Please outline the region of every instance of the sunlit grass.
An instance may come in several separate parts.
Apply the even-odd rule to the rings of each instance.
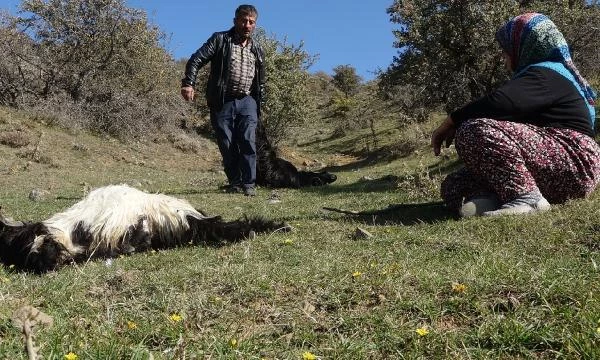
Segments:
[[[600,358],[600,250],[598,196],[554,207],[551,212],[527,217],[455,220],[438,207],[401,211],[394,216],[349,217],[321,210],[323,206],[360,210],[384,208],[390,204],[438,202],[437,187],[446,170],[457,164],[451,150],[444,159],[432,157],[424,139],[417,151],[403,157],[345,166],[337,169],[338,181],[330,186],[298,190],[278,189],[280,203],[268,203],[271,189],[260,188],[254,199],[218,192],[224,176],[199,162],[199,168],[176,163],[188,155],[174,152],[169,161],[146,159],[146,166],[107,161],[99,163],[93,155],[81,163],[70,159],[71,151],[47,150],[62,159],[63,167],[56,168],[35,164],[7,175],[10,163],[23,161],[3,146],[1,203],[5,212],[18,219],[39,220],[72,204],[83,195],[85,186],[134,181],[149,191],[169,193],[186,199],[205,211],[232,219],[248,214],[286,220],[295,228],[295,232],[264,234],[254,239],[218,248],[192,247],[139,254],[72,266],[40,277],[0,267],[0,359],[27,359],[21,332],[11,324],[11,315],[19,306],[32,305],[55,319],[51,327],[37,329],[35,342],[45,359],[64,359],[71,353],[79,359],[162,359],[185,358],[249,359],[532,358]],[[131,150],[131,145],[107,143],[88,135],[84,135],[91,152]],[[342,151],[349,143],[341,139],[313,145],[310,150]],[[26,197],[33,187],[49,189],[49,196],[35,203]],[[369,231],[373,238],[354,238],[357,226]],[[382,143],[393,141],[383,133]],[[76,141],[64,134],[63,142]]]

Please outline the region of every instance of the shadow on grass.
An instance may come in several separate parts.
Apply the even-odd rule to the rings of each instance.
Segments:
[[[337,136],[333,133],[332,133],[322,138],[316,137],[311,140],[306,142],[299,143],[296,145],[300,148],[308,148],[315,145],[320,144],[324,142],[335,140],[339,138],[338,136]]]
[[[377,150],[366,153],[362,152],[347,152],[344,154],[353,156],[360,159],[359,160],[342,165],[326,167],[322,170],[330,172],[343,171],[350,171],[380,164],[388,164],[399,159],[409,157],[418,148],[410,144],[400,144],[402,145],[387,146]]]
[[[333,173],[355,171],[366,167],[384,164],[388,164],[410,155],[404,154],[388,154],[373,154],[359,160],[339,166],[329,166],[319,170]],[[454,171],[463,166],[463,162],[460,159],[450,160],[443,158],[434,164],[428,166],[427,169],[428,173],[442,174],[444,175]]]
[[[160,192],[163,194],[176,196],[174,195],[193,195],[204,194],[214,192],[224,192],[218,188],[214,186],[211,187],[205,188],[187,188],[176,190],[168,189],[164,191]]]
[[[427,169],[430,173],[448,174],[455,171],[464,166],[464,163],[459,158],[455,160],[449,161],[445,160],[441,160],[435,164],[428,166]]]
[[[365,177],[360,179],[353,183],[345,184],[331,184],[323,188],[328,193],[355,193],[362,192],[366,193],[377,192],[385,192],[397,190],[399,183],[403,181],[405,177],[393,175],[385,175],[378,178],[371,178]],[[313,191],[313,188],[308,189]]]
[[[371,225],[412,225],[426,223],[433,223],[453,219],[457,219],[457,216],[447,209],[442,202],[437,201],[435,202],[399,204],[390,205],[386,208],[380,209],[361,211],[358,212],[332,208],[323,208],[324,210],[344,214],[344,217],[353,219],[360,222]]]

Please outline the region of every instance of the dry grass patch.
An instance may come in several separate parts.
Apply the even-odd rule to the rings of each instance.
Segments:
[[[8,146],[12,148],[18,148],[26,146],[30,144],[32,137],[30,133],[26,131],[22,130],[14,130],[8,131],[0,132],[0,144]]]

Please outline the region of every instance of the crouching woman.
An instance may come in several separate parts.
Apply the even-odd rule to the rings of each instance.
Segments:
[[[600,179],[600,148],[593,138],[595,117],[594,102],[596,94],[574,65],[565,39],[551,20],[542,14],[526,13],[512,19],[498,30],[496,37],[504,53],[508,68],[514,73],[512,79],[490,94],[466,105],[450,114],[433,133],[431,141],[435,156],[439,155],[442,144],[449,146],[454,139],[457,152],[465,167],[448,175],[441,185],[441,195],[448,207],[459,212],[461,216],[483,215],[488,216],[520,214],[548,210],[551,203],[562,203],[569,199],[586,197],[594,190]]]

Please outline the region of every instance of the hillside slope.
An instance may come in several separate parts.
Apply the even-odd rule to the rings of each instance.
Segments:
[[[32,306],[53,318],[53,325],[39,325],[34,341],[44,359],[63,359],[69,352],[81,359],[313,359],[445,359],[600,358],[600,226],[600,194],[554,207],[550,212],[520,217],[455,219],[438,203],[440,179],[459,164],[452,148],[439,157],[432,157],[428,142],[432,124],[398,127],[381,124],[376,141],[368,137],[369,131],[358,131],[341,138],[330,138],[327,132],[307,131],[296,147],[283,147],[283,153],[300,166],[324,165],[339,176],[335,183],[323,187],[299,189],[259,189],[256,198],[221,193],[217,187],[224,182],[215,145],[192,135],[125,144],[81,132],[60,130],[5,109],[0,109],[0,206],[14,219],[42,219],[76,202],[87,187],[122,182],[188,199],[197,208],[231,219],[253,214],[288,222],[296,229],[291,233],[272,232],[238,243],[212,247],[187,247],[82,263],[41,276],[19,273],[9,266],[0,268],[0,359],[27,359],[21,330],[12,319],[17,310]],[[393,212],[366,216],[346,216],[322,210],[323,206],[356,210],[381,209],[390,204],[403,204]],[[28,199],[33,188],[46,192],[36,202]]]

